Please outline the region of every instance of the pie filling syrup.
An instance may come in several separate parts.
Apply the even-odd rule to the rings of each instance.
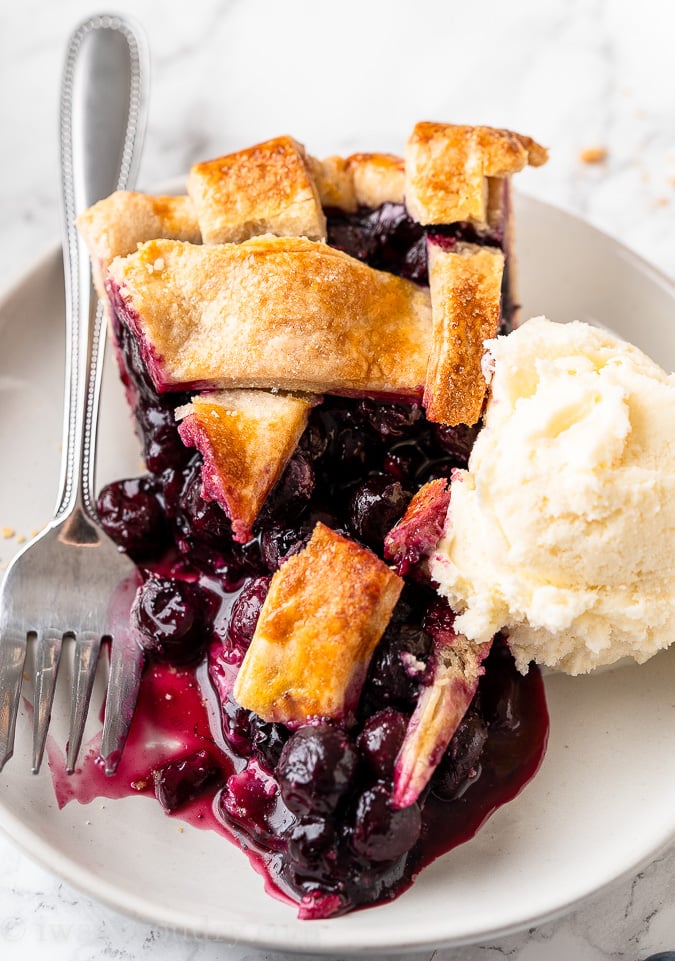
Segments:
[[[313,410],[297,449],[257,519],[252,540],[243,546],[233,541],[230,522],[218,505],[201,497],[200,456],[181,444],[173,411],[189,399],[183,394],[157,394],[148,377],[136,344],[118,311],[113,321],[128,396],[134,411],[149,474],[108,485],[99,496],[99,512],[106,531],[141,564],[146,576],[132,612],[148,643],[148,664],[127,747],[116,778],[104,779],[89,754],[82,767],[95,779],[76,778],[58,788],[60,799],[154,792],[166,811],[233,836],[275,889],[300,902],[299,917],[317,919],[393,898],[406,888],[425,864],[472,836],[492,811],[515,796],[537,770],[545,749],[548,721],[541,677],[534,666],[525,678],[516,671],[504,640],[495,641],[474,699],[420,800],[398,811],[390,804],[394,761],[432,657],[432,640],[424,625],[441,603],[430,585],[410,575],[371,663],[354,727],[319,719],[295,730],[266,721],[235,703],[231,692],[273,574],[288,556],[303,548],[318,520],[382,555],[384,538],[422,484],[465,465],[477,429],[429,424],[420,405],[384,403],[371,399],[328,397]],[[424,284],[427,279],[425,232],[397,204],[386,204],[375,210],[327,211],[328,242],[373,266]],[[499,235],[478,236],[469,224],[434,229],[434,241],[451,246],[459,239],[499,246]],[[173,749],[148,757],[143,738],[157,727],[158,715]],[[512,307],[504,289],[503,323],[508,328]]]

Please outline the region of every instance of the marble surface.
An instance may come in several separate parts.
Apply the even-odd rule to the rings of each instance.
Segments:
[[[552,149],[549,166],[520,175],[518,188],[580,215],[628,245],[667,274],[675,278],[675,86],[672,82],[672,37],[675,30],[675,8],[665,0],[566,0],[465,3],[427,0],[344,0],[330,8],[308,0],[202,0],[198,3],[117,0],[115,11],[132,14],[145,26],[152,52],[153,82],[149,126],[140,179],[144,187],[185,172],[191,162],[289,131],[318,155],[372,148],[399,151],[413,122],[421,118],[507,126],[532,135]],[[23,0],[0,11],[0,211],[0,290],[6,289],[58,240],[59,226],[56,119],[59,81],[67,37],[79,20],[102,9],[88,0]],[[32,863],[8,838],[0,837],[0,956],[3,960],[143,958],[250,961],[273,957],[245,947],[202,941],[126,919],[71,888]],[[635,877],[624,879],[561,920],[492,943],[425,954],[429,961],[477,961],[506,955],[514,961],[632,961],[675,946],[675,851],[672,847]]]

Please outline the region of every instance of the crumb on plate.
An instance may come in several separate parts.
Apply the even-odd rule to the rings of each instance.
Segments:
[[[579,155],[580,161],[585,164],[598,164],[604,162],[608,156],[608,152],[606,148],[598,146],[583,148]]]

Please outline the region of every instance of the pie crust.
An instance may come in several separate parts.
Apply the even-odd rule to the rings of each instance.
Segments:
[[[312,399],[252,390],[230,390],[196,395],[189,404],[177,409],[176,416],[181,419],[179,433],[186,446],[197,448],[203,456],[202,479],[202,495],[220,504],[232,522],[234,539],[241,543],[249,541],[253,535],[252,526],[269,493],[280,477],[306,426],[309,412],[314,403]]]
[[[105,281],[108,269],[114,258],[123,257],[135,251],[139,244],[155,238],[177,239],[197,244],[201,242],[201,232],[193,205],[188,196],[156,196],[130,191],[118,191],[84,211],[77,219],[77,226],[87,245],[91,257],[93,278],[98,295],[106,302]]]
[[[267,720],[293,726],[314,718],[329,718],[348,722],[355,710],[372,654],[386,627],[404,582],[371,552],[319,522],[306,548],[285,561],[275,574],[260,614],[254,636],[238,674],[233,693],[237,703]]]
[[[456,634],[437,646],[434,656],[433,675],[431,682],[424,687],[408,725],[403,743],[396,761],[394,780],[393,803],[395,807],[404,808],[415,802],[423,791],[475,696],[480,678],[484,672],[483,662],[490,649],[490,643],[479,645],[469,641],[462,635]]]
[[[500,319],[500,300],[504,267],[504,254],[497,248],[458,243],[450,250],[444,250],[440,245],[430,242],[428,248],[429,271],[433,324],[433,337],[424,393],[424,404],[428,420],[453,425],[461,423],[474,424],[480,418],[486,391],[486,384],[482,366],[485,340],[497,335]]]
[[[303,239],[265,236],[236,244],[200,246],[165,240],[149,241],[128,257],[115,259],[110,267],[108,283],[128,323],[138,337],[151,378],[159,391],[199,388],[276,388],[289,391],[348,393],[419,397],[423,389],[431,343],[431,305],[428,291],[411,282],[371,268],[327,245]]]
[[[321,161],[310,158],[310,163],[322,205],[326,208],[332,207],[351,212],[360,207],[376,208],[385,203],[404,203],[405,169],[403,159],[392,154],[372,153],[357,153],[345,158],[334,156]]]
[[[548,152],[530,138],[506,130],[480,126],[467,126],[421,122],[416,125],[407,143],[405,196],[407,207],[412,217],[421,224],[444,224],[466,221],[484,225],[487,221],[488,201],[488,178],[503,178],[521,170],[528,164],[538,166],[546,162]]]
[[[378,272],[322,244],[327,233],[323,208],[349,212],[404,202],[411,218],[430,229],[466,224],[507,252],[512,296],[514,271],[509,205],[509,176],[529,164],[545,163],[547,151],[530,138],[503,129],[419,122],[408,141],[405,161],[391,154],[361,153],[318,161],[289,135],[194,166],[187,181],[190,197],[154,198],[119,192],[86,212],[78,222],[91,250],[99,293],[105,276],[113,302],[139,337],[149,371],[157,390],[245,388],[423,397],[429,419],[448,424],[475,423],[482,409],[487,384],[482,369],[483,341],[497,333],[502,307],[503,253],[479,245],[477,250],[429,234],[430,294],[411,283]],[[210,244],[211,251],[161,243],[170,239]],[[136,253],[135,246],[156,240]],[[433,335],[431,331],[429,297],[432,303]]]
[[[308,168],[304,148],[291,137],[283,136],[235,153],[194,165],[190,172],[187,187],[195,209],[205,243],[238,243],[259,235],[268,233],[280,236],[303,236],[313,240],[325,240],[326,232],[325,220],[316,186]]]
[[[443,533],[450,497],[449,485],[446,478],[438,478],[423,485],[414,495],[403,516],[386,536],[384,543],[384,556],[393,566],[397,573],[403,576],[411,572],[421,562],[425,561],[430,552],[439,541]]]

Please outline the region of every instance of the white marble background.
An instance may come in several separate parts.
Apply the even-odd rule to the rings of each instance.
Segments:
[[[317,154],[368,148],[398,151],[415,119],[429,119],[508,126],[535,137],[552,148],[549,166],[519,175],[518,188],[580,215],[622,241],[670,275],[675,277],[675,71],[673,67],[675,7],[670,0],[484,0],[477,2],[450,0],[344,0],[330,5],[313,0],[163,0],[118,0],[111,12],[131,13],[146,27],[152,51],[153,80],[150,119],[140,183],[146,186],[185,172],[191,162],[289,131]],[[89,0],[0,0],[0,291],[5,289],[59,238],[56,119],[59,80],[67,37],[81,18],[105,9]],[[273,957],[245,948],[186,938],[123,918],[38,868],[7,839],[0,838],[0,957],[2,961],[131,959],[257,961]],[[436,961],[483,961],[503,955],[517,961],[638,961],[656,950],[675,949],[675,848],[634,878],[622,881],[564,919],[490,944],[432,954]],[[598,148],[607,153],[599,163],[583,162],[582,152]]]

